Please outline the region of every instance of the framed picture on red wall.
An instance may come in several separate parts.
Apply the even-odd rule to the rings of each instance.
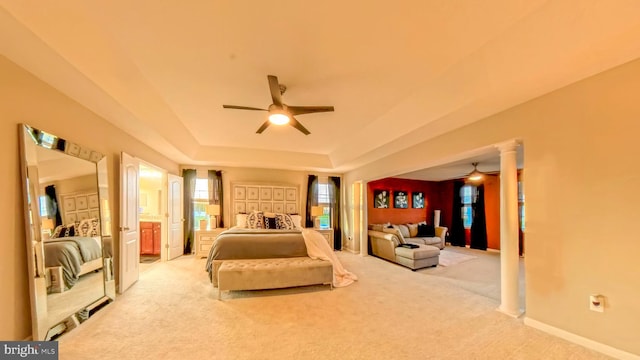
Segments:
[[[389,208],[389,191],[387,190],[374,190],[374,208]]]
[[[419,209],[423,209],[424,207],[424,196],[423,192],[413,192],[412,195],[412,208]]]
[[[394,208],[408,208],[408,193],[405,191],[400,190],[398,191],[394,191]]]

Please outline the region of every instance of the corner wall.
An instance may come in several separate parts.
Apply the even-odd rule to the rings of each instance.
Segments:
[[[437,163],[438,159],[448,158],[513,139],[521,139],[524,145],[526,213],[526,310],[528,318],[627,352],[640,355],[640,343],[636,340],[640,331],[640,288],[633,279],[640,279],[640,239],[627,229],[640,219],[640,192],[635,190],[640,182],[639,150],[637,145],[640,132],[640,60],[636,60],[517,106],[498,114],[396,153],[345,174],[345,184],[365,181]],[[607,303],[604,314],[588,310],[588,296],[593,293],[604,294]]]
[[[119,219],[119,165],[120,151],[125,151],[163,168],[177,175],[178,165],[174,162],[161,155],[40,80],[4,57],[0,56],[0,128],[5,137],[0,144],[0,156],[5,169],[0,176],[0,188],[3,192],[3,200],[0,205],[0,227],[5,229],[3,239],[0,243],[0,252],[2,256],[0,263],[0,277],[3,289],[0,293],[0,318],[4,320],[0,330],[0,340],[23,340],[31,336],[30,297],[28,287],[26,244],[24,227],[18,134],[18,124],[25,123],[105,154],[108,158],[110,197],[113,219]],[[117,256],[119,241],[117,229],[113,228],[116,256]]]

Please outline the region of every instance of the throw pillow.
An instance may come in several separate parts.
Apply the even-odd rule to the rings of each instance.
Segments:
[[[72,224],[66,225],[60,225],[56,227],[51,237],[51,238],[70,237],[76,236],[75,229],[75,225],[73,222]]]
[[[276,220],[276,228],[279,229],[294,229],[295,225],[291,216],[287,214],[276,214],[275,218]]]
[[[263,216],[264,224],[264,228],[267,229],[278,229],[278,225],[277,222],[276,217]]]
[[[418,224],[417,227],[417,237],[426,237],[426,229],[427,225],[425,224]]]
[[[435,235],[435,227],[432,225],[429,224],[425,225],[425,236],[428,237],[434,237]]]
[[[247,215],[247,228],[256,229],[260,229],[264,228],[264,216],[262,212],[252,212],[251,214]]]
[[[86,219],[79,221],[75,221],[75,236],[90,237],[100,236],[100,231],[99,220],[96,218],[92,218],[90,219]]]
[[[293,222],[294,226],[294,228],[302,228],[302,219],[301,215],[297,214],[289,214]]]
[[[410,237],[416,237],[418,232],[418,225],[416,224],[407,224],[407,226],[409,229],[409,231]]]
[[[248,227],[247,224],[247,214],[238,213],[237,215],[236,213],[236,226],[241,228],[245,228]]]

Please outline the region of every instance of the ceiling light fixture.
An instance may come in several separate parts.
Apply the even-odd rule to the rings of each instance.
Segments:
[[[475,162],[471,164],[474,166],[474,170],[466,176],[469,181],[479,181],[483,179],[483,173],[477,170],[477,166],[478,164],[479,163]]]
[[[288,115],[283,111],[272,111],[269,115],[269,122],[275,125],[284,125],[288,123],[289,123],[290,119]]]

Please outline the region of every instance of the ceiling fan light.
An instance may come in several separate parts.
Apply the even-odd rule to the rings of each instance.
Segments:
[[[479,172],[473,172],[468,176],[468,180],[473,181],[479,181],[483,179],[483,175]]]
[[[273,113],[269,115],[269,120],[272,124],[277,125],[284,125],[288,123],[289,123],[290,119],[286,114],[280,113]]]

